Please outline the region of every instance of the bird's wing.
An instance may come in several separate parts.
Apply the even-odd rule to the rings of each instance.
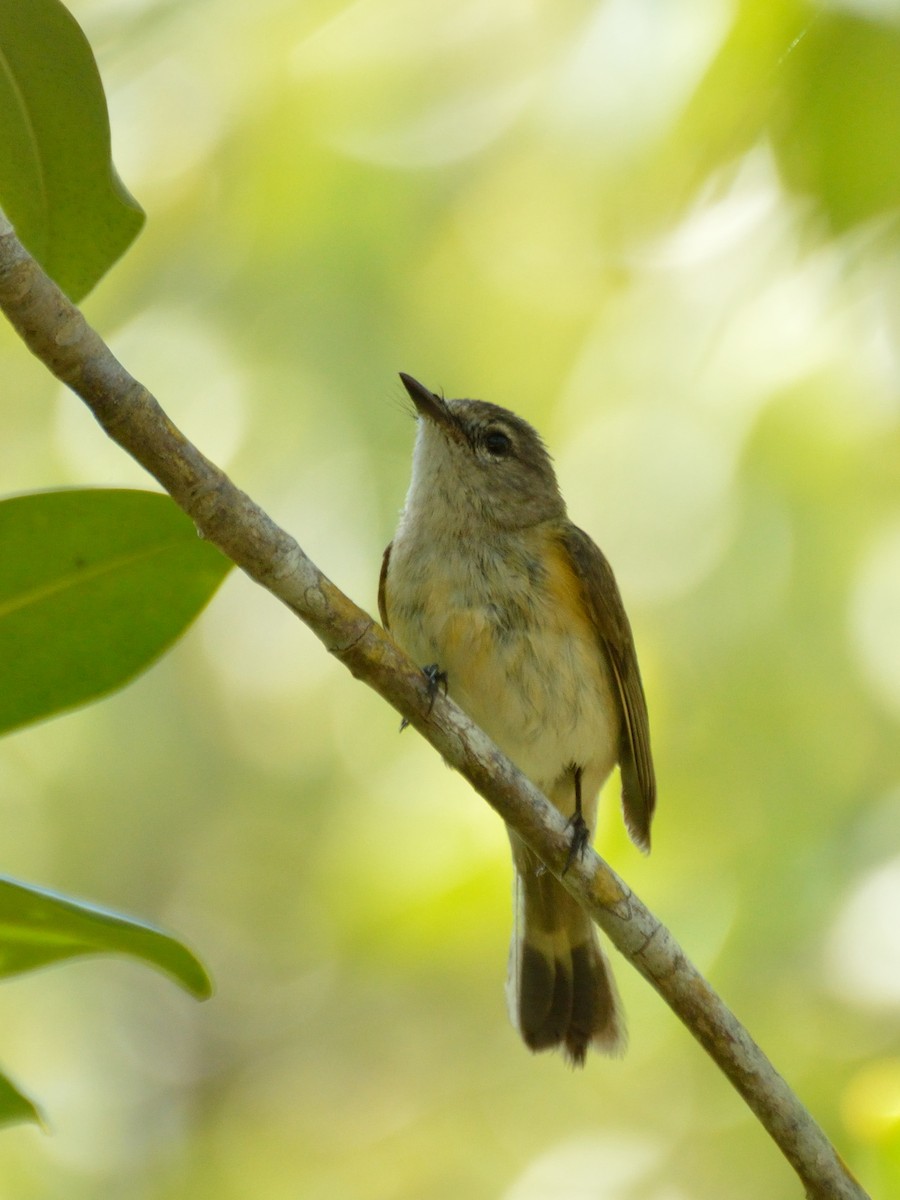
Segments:
[[[390,627],[387,610],[387,578],[392,545],[391,541],[384,551],[378,587],[378,608],[382,624],[387,631]]]
[[[562,536],[563,547],[582,586],[584,602],[597,634],[598,640],[612,670],[621,709],[621,728],[619,752],[624,817],[631,838],[641,849],[650,850],[650,826],[656,799],[656,784],[650,746],[649,721],[632,632],[611,567],[602,552],[583,531],[569,523]]]

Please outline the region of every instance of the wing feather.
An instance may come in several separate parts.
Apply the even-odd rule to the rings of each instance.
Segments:
[[[649,719],[631,627],[610,565],[600,550],[584,531],[568,524],[562,536],[562,544],[581,583],[585,603],[597,633],[598,641],[611,667],[620,704],[621,728],[619,751],[623,809],[626,825],[633,842],[646,851],[650,846],[650,827],[656,800],[656,784],[650,745]]]
[[[387,609],[387,579],[392,545],[391,541],[384,551],[378,586],[378,606],[380,618],[384,628],[389,631],[390,627]]]

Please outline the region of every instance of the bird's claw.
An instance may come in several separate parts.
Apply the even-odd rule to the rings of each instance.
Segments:
[[[580,812],[576,812],[569,820],[567,828],[571,830],[571,839],[563,874],[566,874],[574,861],[582,856],[590,841],[590,830]]]
[[[443,689],[444,694],[447,695],[448,679],[446,671],[442,670],[436,662],[421,668],[427,680],[427,693],[429,700],[428,713],[430,713],[439,690]],[[407,717],[401,719],[400,732],[407,728],[410,723]]]

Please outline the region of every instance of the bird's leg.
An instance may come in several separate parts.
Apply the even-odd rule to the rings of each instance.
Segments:
[[[567,872],[575,858],[582,855],[590,840],[590,831],[583,817],[581,788],[583,768],[574,764],[571,769],[573,776],[575,791],[575,810],[567,825],[572,831],[570,845],[563,874]]]
[[[436,662],[421,668],[427,680],[427,692],[429,700],[428,713],[430,713],[439,690],[443,689],[444,694],[447,695],[448,679],[446,671],[442,670]],[[400,733],[409,725],[409,721],[405,716],[400,723]]]

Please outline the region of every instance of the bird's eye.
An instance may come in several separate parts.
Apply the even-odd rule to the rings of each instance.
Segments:
[[[501,430],[494,429],[488,431],[484,438],[484,444],[489,453],[496,457],[504,457],[508,455],[512,448],[512,442],[509,436]]]

